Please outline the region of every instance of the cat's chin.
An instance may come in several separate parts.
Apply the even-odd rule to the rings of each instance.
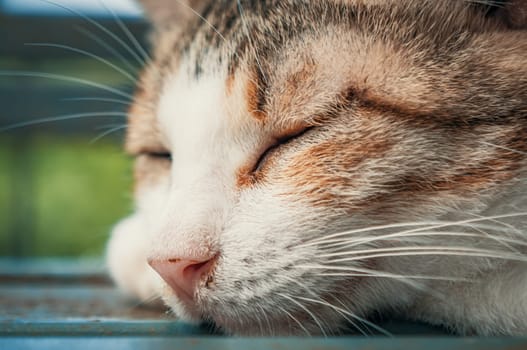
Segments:
[[[163,300],[166,306],[168,306],[176,318],[187,323],[194,324],[198,324],[203,322],[201,314],[194,303],[189,300],[185,300],[179,297],[172,291],[168,285],[166,285],[162,288],[161,295]]]
[[[169,308],[176,319],[189,324],[196,325],[208,324],[225,334],[237,336],[285,336],[306,335],[305,330],[292,328],[287,322],[274,322],[270,325],[265,325],[271,329],[262,329],[263,325],[259,321],[249,322],[242,322],[245,318],[240,315],[238,319],[230,318],[225,315],[230,313],[217,310],[211,314],[204,315],[198,310],[199,306],[189,301],[185,301],[180,298],[166,286],[163,290],[162,295],[162,299]],[[318,334],[317,329],[312,329],[312,335]],[[256,315],[245,315],[248,317]]]

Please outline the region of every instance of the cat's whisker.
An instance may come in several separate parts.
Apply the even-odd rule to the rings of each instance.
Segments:
[[[330,277],[363,277],[382,278],[399,280],[415,287],[415,284],[408,280],[423,280],[440,281],[457,282],[470,283],[475,281],[472,279],[441,276],[412,275],[402,275],[394,274],[383,272],[367,273],[355,272],[346,272],[347,268],[343,266],[341,267],[337,266],[337,270],[341,272],[325,272],[330,271],[335,267],[332,265],[327,266],[312,267],[316,269],[322,269],[326,271],[312,274],[313,276]],[[303,266],[302,268],[308,269],[311,267]],[[354,270],[353,268],[350,269]]]
[[[361,321],[359,321],[351,319],[349,316],[340,311],[336,310],[333,311],[337,312],[340,315],[350,324],[364,336],[367,336],[372,335],[371,329],[366,326],[368,325],[365,326],[361,323],[364,326],[365,330],[360,326],[356,323]],[[343,302],[338,298],[336,296],[332,296],[332,297],[335,301],[339,303],[342,308],[347,309],[347,307],[344,302]]]
[[[217,28],[198,12],[190,6],[182,1],[180,0],[175,0],[177,3],[186,8],[189,10],[202,21],[210,28],[226,43],[228,43],[228,41],[225,37]],[[238,52],[234,52],[234,55],[239,58]]]
[[[512,254],[504,252],[491,250],[462,247],[398,247],[396,248],[379,248],[370,250],[371,254],[366,253],[366,250],[357,252],[353,251],[336,253],[336,255],[330,254],[326,254],[326,257],[335,256],[350,256],[352,257],[329,260],[326,260],[328,264],[355,261],[361,261],[374,258],[391,257],[426,256],[456,256],[464,258],[469,257],[495,259],[499,259],[511,261],[523,262],[527,262],[527,257],[516,254]],[[363,255],[356,256],[359,254],[367,254]]]
[[[283,308],[278,305],[275,306],[275,307],[280,310],[284,313],[291,319],[305,332],[307,336],[311,336],[310,332],[305,328],[301,322],[297,319],[289,312]]]
[[[121,53],[112,47],[101,38],[88,30],[81,27],[76,26],[75,29],[82,34],[97,43],[111,54],[116,58],[117,58],[128,68],[130,72],[136,72],[138,68],[133,66]]]
[[[321,299],[319,300],[305,297],[297,296],[298,299],[318,304],[324,305],[330,308],[343,313],[355,319],[364,324],[369,326],[383,334],[391,337],[392,335],[391,333],[379,326],[343,308],[341,308]]]
[[[403,233],[396,233],[378,236],[373,240],[369,238],[365,238],[361,237],[344,240],[344,239],[339,242],[330,244],[321,244],[321,249],[328,250],[335,250],[335,251],[343,249],[351,248],[358,245],[362,245],[364,240],[368,243],[371,243],[379,241],[397,239],[398,241],[411,242],[412,240],[407,238],[430,237],[439,237],[443,236],[460,237],[487,238],[494,241],[513,251],[519,253],[517,249],[510,244],[521,246],[527,246],[527,241],[522,241],[510,238],[492,235],[483,231],[483,233],[455,232],[451,231],[433,231],[429,232],[418,232],[402,234]],[[420,242],[417,240],[413,240],[415,241]]]
[[[100,97],[73,97],[71,98],[64,98],[60,99],[60,101],[71,102],[88,101],[113,103],[130,107],[132,104],[144,107],[146,109],[150,109],[151,105],[138,101],[134,101],[119,99]]]
[[[509,223],[496,219],[488,219],[487,217],[487,221],[489,221],[498,225],[505,228],[509,229],[509,232],[514,231],[514,232],[518,237],[523,236],[523,232],[513,225]],[[475,214],[469,214],[472,216],[479,218],[484,218],[484,216]]]
[[[50,117],[27,121],[13,124],[0,128],[0,132],[3,132],[19,128],[47,123],[77,119],[97,117],[108,117],[113,116],[126,117],[127,114],[123,112],[116,112],[111,111],[107,112],[92,112],[80,113],[64,115]]]
[[[262,321],[260,317],[255,317],[257,324],[258,322],[259,332],[259,336],[264,336],[265,333],[264,328]]]
[[[323,272],[309,273],[313,276],[328,277],[361,277],[384,278],[394,279],[411,287],[417,290],[422,291],[439,299],[445,298],[443,294],[429,288],[420,282],[419,281],[435,280],[453,282],[463,282],[467,283],[472,282],[472,279],[441,276],[409,275],[404,275],[358,267],[317,264],[312,264],[308,265],[301,265],[297,268],[302,268],[308,271],[315,270]]]
[[[476,4],[485,5],[489,6],[502,7],[504,6],[503,2],[499,1],[487,0],[465,0],[466,2]]]
[[[506,248],[517,253],[521,253],[518,249],[510,244],[515,244],[520,246],[527,245],[527,241],[522,241],[511,239],[507,237],[503,237],[491,234],[488,232],[476,226],[471,225],[470,227],[474,230],[480,233],[481,235],[502,245]],[[510,234],[510,229],[508,230],[501,230],[501,233]],[[515,232],[518,237],[522,236],[517,234],[519,232]]]
[[[261,311],[263,316],[264,316],[268,329],[267,335],[268,334],[273,334],[273,329],[270,322],[269,318],[265,310],[261,305],[257,304],[256,305]]]
[[[500,149],[506,150],[511,152],[523,155],[527,155],[527,152],[525,152],[517,150],[507,147],[490,143],[485,141],[479,141],[479,143],[494,147]]]
[[[63,98],[59,100],[62,101],[69,101],[73,102],[80,101],[87,101],[102,102],[106,102],[119,104],[127,106],[129,106],[132,102],[128,100],[117,99],[100,97],[74,97],[72,98]]]
[[[101,133],[91,140],[90,139],[90,144],[96,143],[98,141],[106,136],[118,131],[123,130],[127,128],[127,127],[126,123],[125,125],[120,125],[112,128]]]
[[[137,308],[147,306],[158,300],[161,300],[161,296],[159,294],[155,293],[153,293],[153,294],[138,301],[134,303],[128,307],[128,310],[133,310]]]
[[[163,299],[162,298],[159,294],[155,293],[149,297],[143,299],[138,305],[144,305],[149,304],[155,301]]]
[[[242,23],[242,27],[243,27],[249,44],[252,48],[254,51],[254,57],[257,65],[265,81],[264,69],[259,59],[257,50],[254,45],[252,41],[252,40],[244,13],[243,8],[241,2],[241,0],[237,0],[237,7],[240,14],[240,19]]]
[[[53,43],[24,43],[28,46],[45,47],[58,48],[78,53],[83,55],[94,59],[100,62],[113,69],[135,84],[137,81],[130,73],[117,66],[111,62],[99,56],[84,50],[77,48],[71,46]]]
[[[222,40],[227,43],[228,42],[226,39],[219,30],[198,12],[192,8],[192,7],[180,0],[176,0],[176,2],[180,4],[182,6],[193,12],[193,14],[200,18],[203,22],[209,26]]]
[[[312,318],[319,328],[321,332],[324,337],[327,337],[327,335],[324,329],[324,328],[317,317],[305,306],[304,305],[293,298],[283,293],[277,293],[277,295],[279,295],[286,299],[290,300],[292,302],[298,306],[302,309]]]
[[[61,8],[84,19],[86,21],[90,23],[108,35],[120,45],[137,60],[140,65],[145,65],[145,63],[137,53],[128,45],[120,38],[101,24],[78,11],[65,5],[48,0],[39,0],[44,2]]]
[[[348,246],[361,245],[375,242],[381,240],[388,240],[392,238],[403,239],[411,237],[429,236],[440,235],[448,233],[448,231],[431,231],[427,232],[419,231],[408,233],[404,231],[389,233],[388,234],[373,236],[375,237],[368,236],[346,237],[342,237],[321,241],[316,244],[310,244],[310,246],[316,246],[321,247],[324,249],[328,249]],[[473,236],[480,237],[480,235],[475,233],[464,232],[460,232],[459,236]],[[452,232],[450,235],[454,235]],[[376,238],[373,241],[372,238]]]
[[[112,8],[108,7],[104,1],[98,0],[99,3],[111,14],[115,21],[124,33],[128,38],[132,44],[141,55],[145,64],[150,63],[152,60],[150,56],[136,38],[130,31],[128,28],[119,17]]]
[[[110,124],[106,124],[98,126],[93,129],[98,130],[107,130],[111,128],[119,126],[123,126],[125,124],[119,123],[112,123]]]
[[[280,276],[296,284],[302,288],[309,293],[312,297],[317,298],[318,298],[318,294],[316,293],[310,288],[303,283],[300,282],[293,278],[288,277],[287,275]],[[346,315],[339,312],[347,321],[348,322],[360,332],[364,335],[367,335],[365,331],[358,325],[357,325],[355,321],[351,319],[347,316]],[[337,301],[338,300],[341,305],[345,305],[342,302],[334,297]],[[314,275],[316,274],[312,274],[310,275]]]
[[[343,252],[329,253],[317,255],[320,257],[325,258],[344,255],[355,255],[375,253],[382,252],[401,251],[408,250],[406,251],[423,250],[433,250],[458,251],[477,252],[481,253],[488,252],[493,252],[495,253],[500,251],[493,251],[486,249],[481,249],[469,247],[461,246],[431,246],[419,245],[415,246],[400,246],[381,248],[382,247],[377,247],[370,249],[356,249]],[[510,253],[508,252],[501,252],[504,253]]]
[[[96,88],[100,89],[128,99],[133,100],[134,96],[130,94],[104,84],[98,83],[92,81],[74,77],[63,75],[43,72],[29,71],[8,71],[0,70],[0,76],[13,77],[30,77],[50,79],[62,81],[75,83]],[[150,105],[149,103],[150,108],[154,108]]]
[[[426,226],[422,228],[421,227],[397,233],[403,235],[404,234],[426,230],[442,228],[452,226],[458,226],[480,222],[488,221],[498,219],[519,217],[523,216],[527,216],[527,212],[520,212],[518,213],[513,213],[468,219],[457,221],[445,222],[439,221],[417,222],[399,223],[386,225],[374,226],[363,228],[339,232],[321,237],[313,239],[299,245],[299,247],[305,247],[313,243],[323,241],[327,239],[340,237],[360,233],[370,232],[378,230],[401,227],[414,226]],[[373,237],[363,239],[360,244],[363,244],[376,239],[374,235]]]
[[[366,277],[389,278],[400,280],[414,287],[418,287],[418,289],[422,289],[423,286],[419,283],[412,280],[435,280],[455,282],[473,282],[473,280],[468,278],[464,278],[441,276],[417,275],[405,275],[397,274],[365,268],[359,267],[316,264],[308,264],[306,265],[299,265],[298,268],[309,270],[313,269],[318,271],[322,270],[322,272],[316,272],[315,275],[326,276],[347,276]]]
[[[299,286],[305,290],[310,294],[315,297],[318,297],[318,294],[314,292],[307,286],[296,279],[288,276],[284,274],[284,275],[281,276],[281,278],[285,279]]]
[[[380,273],[370,274],[347,272],[325,272],[321,273],[314,273],[310,276],[327,277],[363,277],[374,278],[389,279],[393,279],[411,286],[417,289],[422,290],[425,288],[420,284],[412,283],[411,279],[412,280],[442,281],[449,282],[459,282],[470,283],[474,281],[474,280],[459,278],[448,277],[438,276],[430,276],[408,275],[396,275],[386,274]],[[330,266],[326,269],[330,270]]]
[[[296,246],[299,247],[307,247],[317,245],[330,239],[335,239],[358,233],[367,233],[380,230],[395,228],[407,227],[418,226],[427,226],[433,224],[437,224],[441,221],[432,221],[426,222],[409,222],[390,224],[366,227],[357,229],[342,231],[307,240]]]

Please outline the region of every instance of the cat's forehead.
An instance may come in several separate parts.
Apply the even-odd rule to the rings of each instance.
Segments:
[[[437,47],[442,49],[441,55],[449,55],[448,51],[460,50],[481,23],[461,10],[466,9],[457,3],[446,6],[447,2],[427,3],[422,5],[418,14],[414,13],[417,8],[416,2],[408,1],[405,6],[391,1],[370,3],[359,1],[323,1],[310,4],[292,1],[276,2],[248,2],[241,13],[234,2],[225,2],[211,7],[201,18],[197,18],[184,30],[169,30],[160,34],[154,62],[145,74],[136,103],[132,108],[128,136],[128,149],[133,151],[143,139],[155,140],[153,148],[167,148],[170,141],[163,134],[167,129],[167,121],[181,132],[191,121],[199,125],[195,115],[205,115],[224,126],[242,130],[246,124],[253,125],[256,118],[262,125],[284,127],[305,120],[312,121],[335,109],[352,93],[365,92],[401,104],[414,101],[422,101],[432,109],[439,98],[434,90],[430,75],[424,79],[418,68],[438,54]],[[378,23],[393,23],[388,27],[381,27]],[[428,30],[435,23],[437,31]],[[421,40],[411,39],[419,33]],[[139,136],[147,132],[150,137]],[[437,72],[440,76],[449,72]],[[469,35],[452,35],[462,33]]]

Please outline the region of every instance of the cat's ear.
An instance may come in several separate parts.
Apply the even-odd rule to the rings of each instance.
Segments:
[[[193,17],[199,16],[209,1],[199,0],[139,0],[147,16],[155,26],[162,27],[176,24],[177,25],[184,23]]]
[[[515,29],[527,29],[527,0],[507,0],[498,2],[496,10],[494,14],[509,27]]]

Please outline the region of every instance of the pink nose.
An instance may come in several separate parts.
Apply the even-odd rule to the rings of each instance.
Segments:
[[[148,263],[174,291],[178,297],[185,299],[187,302],[191,302],[199,284],[210,277],[216,260],[216,257],[198,260],[183,259],[177,258],[163,260],[149,259]]]

